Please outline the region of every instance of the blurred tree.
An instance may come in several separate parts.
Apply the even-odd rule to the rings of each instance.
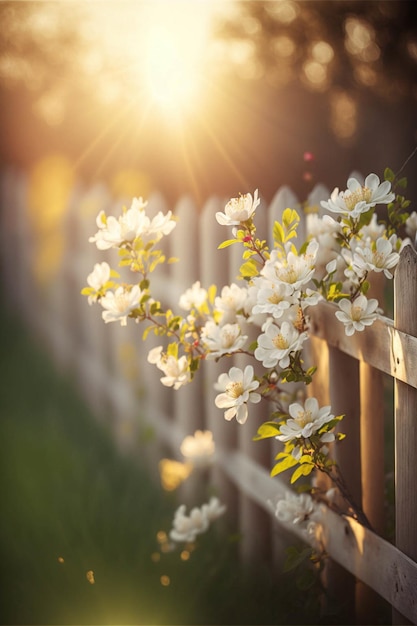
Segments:
[[[266,77],[273,82],[301,78],[305,84],[314,89],[322,90],[329,85],[357,88],[363,86],[377,90],[380,95],[397,97],[409,93],[410,77],[416,77],[417,65],[417,5],[411,1],[392,2],[388,0],[355,2],[351,0],[340,0],[333,2],[318,0],[308,1],[280,0],[273,2],[256,1],[234,3],[234,9],[240,13],[240,20],[234,14],[220,26],[218,36],[224,38],[230,46],[237,41],[248,41],[256,59]],[[314,61],[328,69],[314,79],[314,72],[309,73],[308,63]],[[372,71],[368,75],[361,72],[366,66]],[[324,79],[325,74],[330,76],[331,80]]]
[[[348,140],[356,131],[355,117],[360,104],[376,99],[390,103],[409,101],[414,107],[417,99],[417,3],[410,1],[375,1],[354,2],[347,0],[332,2],[320,0],[306,1],[281,0],[273,2],[258,1],[238,2],[233,5],[235,11],[219,28],[217,35],[229,52],[229,61],[226,70],[247,79],[264,80],[279,90],[299,84],[309,91],[323,94],[332,111],[329,121],[333,131],[342,140]]]
[[[188,108],[183,125],[162,118],[154,103],[150,105],[143,68],[145,39],[150,30],[146,15],[158,4],[169,14],[173,31],[186,21],[189,12],[203,9],[207,4],[174,0],[139,0],[127,2],[0,2],[0,96],[2,101],[0,159],[26,165],[50,150],[64,149],[81,171],[93,177],[112,176],[119,168],[139,169],[172,198],[191,190],[201,199],[212,193],[228,195],[259,186],[267,199],[284,182],[303,195],[315,180],[341,186],[352,169],[381,171],[387,165],[397,169],[417,143],[417,4],[412,1],[389,1],[257,0],[212,2],[214,33],[208,41],[200,74],[206,91],[199,104]],[[189,43],[195,34],[191,24],[182,39]],[[315,153],[313,161],[302,161],[305,152]],[[411,193],[417,198],[417,182],[411,181]]]

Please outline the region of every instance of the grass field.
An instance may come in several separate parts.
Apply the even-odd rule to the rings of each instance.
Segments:
[[[106,431],[90,414],[68,381],[57,375],[45,354],[31,342],[18,323],[2,313],[0,320],[1,352],[0,430],[2,445],[2,466],[0,530],[2,579],[1,624],[281,624],[318,623],[318,614],[307,606],[310,597],[297,589],[292,578],[286,576],[272,584],[267,568],[251,573],[241,567],[236,557],[236,542],[211,530],[202,540],[187,562],[180,560],[178,551],[161,555],[159,562],[151,558],[158,549],[156,534],[160,529],[169,530],[173,513],[178,503],[150,480],[145,470],[131,459],[119,455]],[[160,584],[163,575],[169,577],[170,585]]]

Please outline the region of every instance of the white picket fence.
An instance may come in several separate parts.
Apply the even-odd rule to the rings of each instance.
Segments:
[[[145,360],[155,340],[142,344],[141,328],[132,322],[126,327],[102,323],[100,307],[90,307],[80,293],[95,262],[107,260],[116,265],[112,252],[101,253],[87,239],[96,232],[95,217],[102,208],[109,214],[117,214],[130,198],[114,200],[103,185],[75,188],[56,236],[64,236],[65,245],[60,262],[50,269],[49,281],[40,283],[34,272],[39,245],[35,235],[34,219],[28,210],[28,177],[22,172],[10,169],[2,172],[0,182],[1,230],[1,268],[4,302],[24,320],[50,352],[57,367],[74,375],[86,400],[98,416],[108,416],[117,440],[133,452],[146,451],[154,468],[161,457],[181,460],[179,448],[183,438],[199,429],[211,429],[216,445],[216,463],[209,478],[221,499],[228,503],[228,522],[240,530],[242,558],[282,563],[282,548],[293,534],[307,541],[297,525],[278,524],[268,503],[283,498],[289,489],[286,479],[271,478],[269,474],[277,449],[268,441],[254,443],[252,439],[266,415],[258,411],[244,427],[224,420],[221,411],[215,407],[213,385],[225,364],[206,363],[193,383],[175,392],[160,385],[160,372]],[[396,461],[397,483],[397,548],[350,518],[338,516],[329,509],[322,510],[323,542],[330,557],[362,582],[354,587],[341,576],[341,597],[356,606],[356,620],[367,619],[374,614],[373,597],[364,583],[393,605],[395,623],[417,623],[417,497],[415,488],[416,462],[412,451],[417,449],[416,401],[417,330],[409,320],[382,320],[353,338],[346,338],[342,326],[336,324],[332,305],[324,304],[314,308],[312,319],[312,349],[320,363],[321,375],[317,375],[314,393],[325,402],[331,400],[333,410],[353,414],[344,456],[339,459],[354,495],[361,501],[376,531],[382,532],[384,487],[383,464],[383,400],[381,396],[381,370],[396,380],[397,451]],[[225,199],[210,198],[203,207],[195,207],[191,199],[184,196],[173,209],[179,221],[173,233],[162,241],[167,253],[180,259],[178,263],[162,267],[154,287],[162,300],[176,310],[179,295],[197,279],[205,288],[214,283],[219,287],[235,282],[241,258],[238,246],[218,251],[217,246],[226,236],[213,215],[224,208]],[[268,208],[263,201],[256,214],[259,234],[268,239],[273,223],[286,207],[296,208],[299,200],[285,187],[279,190]],[[417,287],[411,281],[409,263],[415,268],[415,253],[410,247],[399,263],[406,266],[406,279],[397,271],[396,292],[407,295],[412,314],[417,318]],[[169,210],[162,196],[156,193],[149,198],[149,213]],[[318,184],[308,199],[310,205],[328,198],[328,190]],[[154,443],[137,447],[147,423],[156,434]],[[185,482],[183,496],[197,504],[198,488],[191,478],[188,491]],[[234,357],[228,364],[241,362],[241,357]]]

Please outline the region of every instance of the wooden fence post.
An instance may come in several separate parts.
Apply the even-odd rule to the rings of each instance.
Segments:
[[[360,401],[359,378],[359,364],[357,360],[343,353],[336,348],[329,347],[329,383],[332,412],[336,415],[346,414],[340,426],[340,431],[346,434],[346,438],[334,448],[336,460],[349,491],[355,503],[361,507],[361,470],[360,447]],[[346,617],[353,623],[355,619],[355,579],[345,570],[335,565],[332,569],[327,581],[329,593],[336,599],[339,604],[343,604]],[[345,507],[346,503],[340,502],[341,506]]]
[[[385,529],[384,503],[385,497],[384,441],[385,433],[384,386],[382,373],[362,360],[360,364],[360,405],[361,409],[360,424],[360,435],[362,507],[374,531],[382,536]],[[363,583],[358,580],[356,592],[357,618],[360,623],[371,623],[377,620],[377,611],[380,601],[376,593]],[[381,304],[383,300],[383,273],[373,275],[371,289],[366,296],[377,298]]]
[[[417,491],[416,487],[417,465],[417,389],[395,379],[395,489],[396,531],[396,547],[417,562]],[[417,252],[408,244],[402,251],[395,273],[394,294],[394,324],[397,329],[416,337],[417,333]],[[411,623],[395,610],[393,616],[393,622],[397,624]],[[399,366],[401,357],[397,356],[397,363]]]

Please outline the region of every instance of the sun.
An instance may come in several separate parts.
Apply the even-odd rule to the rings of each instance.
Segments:
[[[196,104],[201,88],[201,58],[189,52],[180,45],[180,40],[177,33],[158,25],[150,31],[145,46],[145,55],[144,55],[146,90],[150,97],[151,101],[161,108],[166,112],[174,113]]]
[[[209,0],[131,0],[121,3],[83,3],[83,26],[91,54],[81,55],[80,62],[85,65],[87,72],[97,79],[97,89],[104,102],[117,102],[128,89],[130,97],[168,112],[190,109],[196,106],[200,98],[207,98],[207,78],[214,71],[210,52],[215,36],[216,25],[223,12],[224,0],[213,2]],[[96,75],[102,68],[101,76]]]

